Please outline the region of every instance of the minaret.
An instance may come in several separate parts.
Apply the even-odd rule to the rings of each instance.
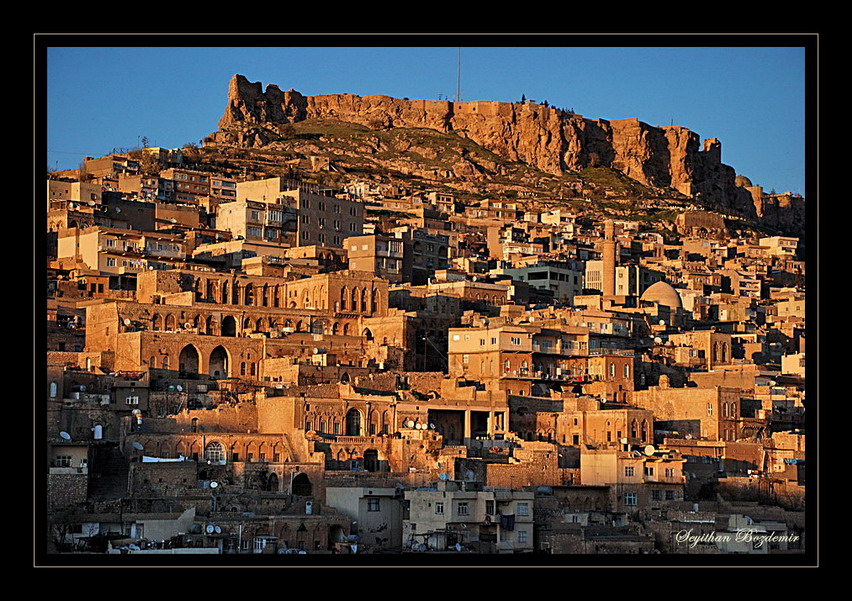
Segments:
[[[604,239],[602,246],[603,274],[602,272],[603,297],[611,297],[615,296],[616,288],[617,243],[614,234],[614,223],[610,220],[606,220],[604,227]]]

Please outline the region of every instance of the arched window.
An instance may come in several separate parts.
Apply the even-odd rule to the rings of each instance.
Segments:
[[[346,312],[348,305],[348,291],[346,285],[341,289],[340,302],[340,309]]]
[[[221,295],[221,304],[229,304],[229,285],[227,281],[222,282]]]
[[[155,314],[152,319],[152,330],[158,331],[162,329],[162,318],[159,314]]]
[[[346,436],[361,436],[361,412],[353,408],[346,413]]]
[[[225,460],[225,453],[223,445],[216,441],[212,441],[206,446],[204,456],[207,461],[219,463]]]
[[[56,398],[56,397],[58,393],[58,389],[57,382],[53,381],[50,382],[49,392],[49,396],[52,398]]]

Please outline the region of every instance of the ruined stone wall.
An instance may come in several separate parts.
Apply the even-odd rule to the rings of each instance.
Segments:
[[[47,494],[48,492],[47,502],[49,510],[60,509],[73,506],[79,503],[83,503],[87,500],[88,488],[88,474],[49,474],[48,479]]]

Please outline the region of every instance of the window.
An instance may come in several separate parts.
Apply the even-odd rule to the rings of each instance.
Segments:
[[[662,497],[661,492],[660,490],[652,490],[651,493],[652,500],[656,501],[660,501]]]
[[[519,502],[516,507],[516,511],[518,516],[529,516],[529,504],[525,502]]]
[[[518,530],[517,533],[517,542],[520,543],[527,543],[528,538],[528,534],[526,530]]]
[[[665,476],[668,478],[674,477],[674,469],[672,468],[666,468],[665,471]]]
[[[467,502],[460,502],[458,503],[458,507],[457,514],[460,516],[465,516],[469,515],[469,506]]]
[[[116,259],[111,257],[108,257],[106,262],[107,266],[113,267],[116,266]]]
[[[138,405],[139,403],[139,399],[138,395],[133,395],[135,396],[127,396],[125,400],[126,405]]]
[[[634,475],[634,467],[632,466],[626,466],[625,469],[625,476],[628,477],[633,477]]]
[[[635,493],[626,493],[625,496],[625,505],[630,506],[636,506],[637,504],[637,494]]]
[[[376,512],[380,511],[380,500],[377,498],[367,498],[367,510],[370,512]]]
[[[520,345],[521,343],[521,341],[519,337],[511,337],[511,344],[516,345]]]
[[[442,502],[437,502],[435,505],[435,514],[438,515],[443,515],[444,513],[444,503]]]
[[[675,500],[675,491],[670,490],[666,490],[665,493],[665,499],[670,501],[671,500]]]
[[[495,501],[493,500],[486,500],[485,507],[485,511],[487,515],[494,515],[495,513]]]
[[[653,476],[654,474],[654,467],[652,467],[646,466],[644,470],[645,475],[648,476]]]
[[[72,459],[70,455],[60,455],[55,457],[55,461],[54,462],[56,467],[70,467]]]
[[[205,452],[205,457],[208,461],[215,462],[219,462],[225,459],[225,454],[224,449],[221,443],[214,441],[207,445]]]
[[[712,403],[708,403],[707,406],[707,414],[708,416],[712,416],[713,414],[713,407]]]

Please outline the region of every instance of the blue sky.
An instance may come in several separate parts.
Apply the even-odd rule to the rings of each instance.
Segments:
[[[465,38],[461,43],[461,99],[515,101],[522,95],[593,118],[615,119],[635,117],[651,125],[682,125],[704,138],[718,138],[722,144],[722,160],[763,188],[805,193],[805,50],[801,47],[673,47],[471,46],[475,39]],[[228,81],[236,72],[266,85],[271,83],[309,95],[341,93],[417,98],[452,97],[456,94],[458,46],[417,47],[412,42],[431,41],[411,36],[412,46],[264,47],[80,47],[76,38],[68,37],[68,45],[47,47],[47,159],[49,168],[76,168],[84,156],[101,156],[116,148],[132,148],[146,135],[151,146],[178,147],[214,132],[226,106]],[[541,43],[560,43],[566,39],[544,37]],[[297,45],[305,41],[295,37],[280,39]],[[359,43],[357,36],[341,41]]]

